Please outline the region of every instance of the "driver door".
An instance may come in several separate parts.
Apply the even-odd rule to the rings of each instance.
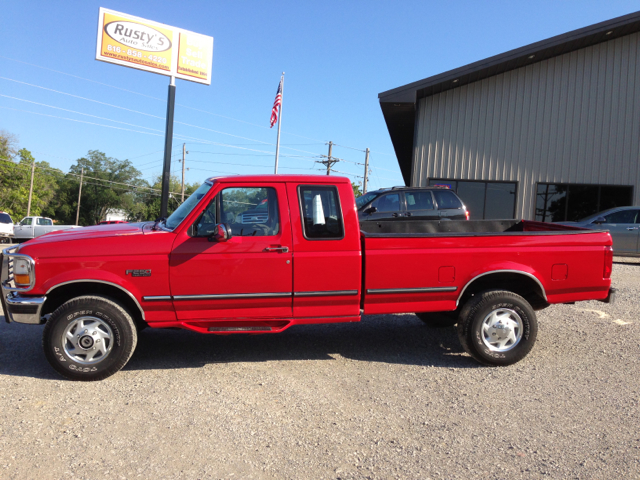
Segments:
[[[292,314],[292,237],[286,193],[284,184],[261,185],[249,184],[233,184],[220,190],[192,228],[179,234],[170,257],[170,281],[175,310],[179,321],[260,318],[290,318]],[[232,237],[225,241],[216,241],[211,237],[215,223],[225,223],[231,228]]]

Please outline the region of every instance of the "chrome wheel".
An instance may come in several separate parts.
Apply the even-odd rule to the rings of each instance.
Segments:
[[[74,361],[80,364],[90,365],[100,362],[106,358],[111,351],[113,344],[113,333],[109,325],[99,318],[87,316],[83,316],[72,321],[63,332],[62,341],[65,353]]]
[[[481,330],[483,343],[490,350],[496,352],[506,352],[514,348],[519,343],[522,338],[523,332],[523,322],[519,314],[514,310],[505,308],[501,308],[492,311],[483,319]]]

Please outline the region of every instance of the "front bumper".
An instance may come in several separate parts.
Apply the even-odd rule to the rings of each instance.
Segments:
[[[18,292],[31,290],[35,281],[35,275],[33,272],[33,260],[29,257],[15,253],[16,247],[11,247],[3,250],[0,256],[1,271],[0,272],[0,302],[6,323],[17,322],[15,323],[38,324],[46,323],[42,320],[41,312],[43,305],[46,300],[46,296],[28,296],[22,295]],[[31,286],[24,288],[17,288],[13,282],[11,258],[19,256],[31,260],[31,268],[30,272],[31,280]]]

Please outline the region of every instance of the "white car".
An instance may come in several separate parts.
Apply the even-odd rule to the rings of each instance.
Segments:
[[[13,221],[8,213],[4,212],[0,212],[0,243],[11,243],[12,239],[14,236],[14,230]]]

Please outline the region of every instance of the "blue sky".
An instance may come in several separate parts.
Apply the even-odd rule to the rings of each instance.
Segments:
[[[99,6],[214,37],[212,85],[208,86],[177,79],[175,122],[173,174],[180,174],[182,143],[187,143],[187,182],[197,182],[216,174],[273,173],[276,127],[269,129],[269,118],[281,71],[286,71],[282,125],[280,173],[323,173],[316,157],[327,153],[326,141],[337,143],[332,153],[345,161],[333,167],[357,182],[362,180],[365,147],[371,149],[370,189],[403,184],[377,97],[378,93],[559,34],[640,10],[640,1],[459,1],[455,2],[399,1],[176,1],[66,0],[62,2],[24,0],[3,2],[0,31],[0,128],[18,136],[20,145],[64,172],[89,150],[99,150],[117,159],[129,159],[149,179],[161,172],[163,152],[168,77],[94,60]]]

